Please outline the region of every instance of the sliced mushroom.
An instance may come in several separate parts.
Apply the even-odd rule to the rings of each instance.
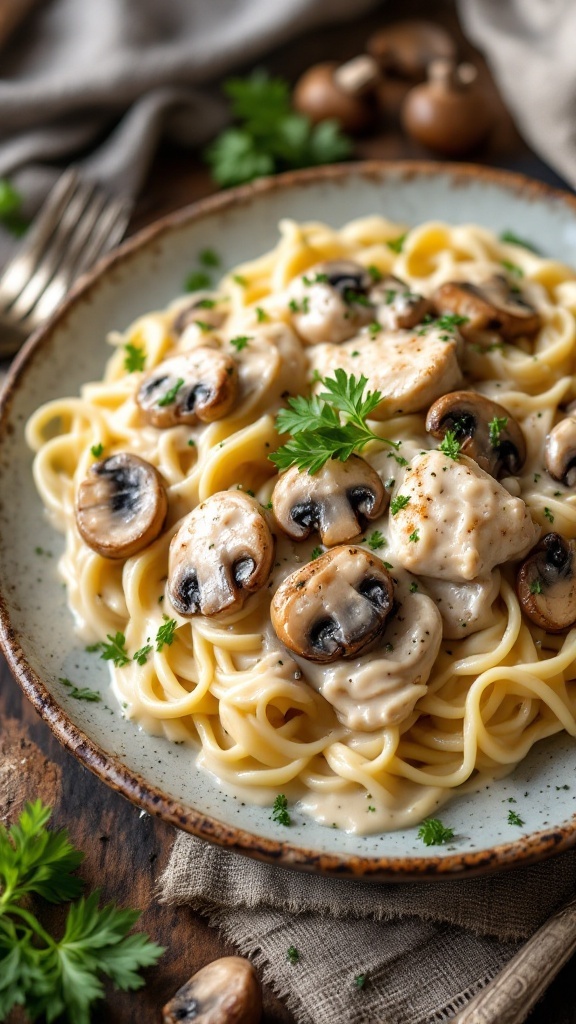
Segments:
[[[517,592],[524,614],[535,624],[550,633],[558,633],[576,624],[576,544],[574,540],[568,541],[558,534],[549,532],[540,542],[520,567],[517,578]]]
[[[273,563],[274,541],[265,517],[256,502],[242,492],[221,491],[209,497],[184,518],[170,545],[169,563],[168,594],[175,609],[185,617],[201,614],[212,616],[224,611],[234,611],[240,609],[249,595],[261,589],[267,582]]]
[[[374,520],[384,511],[389,497],[376,471],[361,456],[353,455],[345,462],[331,460],[314,476],[293,467],[281,476],[275,486],[272,498],[273,510],[278,524],[287,535],[295,540],[303,540],[315,529],[319,531],[323,545],[332,546],[350,541],[360,533],[366,520]]]
[[[128,558],[149,545],[157,538],[162,530],[167,512],[167,499],[165,487],[156,469],[146,461],[131,453],[119,453],[91,466],[87,476],[80,485],[76,503],[76,521],[79,532],[87,545],[104,557],[112,559]]]
[[[198,971],[177,991],[175,995],[163,1008],[163,1024],[181,1024],[188,1021],[197,1024],[259,1024],[262,1012],[262,996],[260,983],[251,962],[241,957],[231,956],[213,961]]]
[[[496,478],[502,475],[517,475],[523,466],[526,456],[526,445],[521,427],[509,411],[501,405],[476,392],[456,391],[439,398],[429,409],[426,420],[426,430],[436,438],[442,438],[451,430],[461,445],[461,452],[476,461],[480,467]]]
[[[370,301],[377,307],[376,318],[381,325],[393,330],[410,328],[420,323],[433,309],[431,301],[418,293],[412,292],[405,282],[393,275],[387,275],[371,289],[369,295]]]
[[[567,486],[573,487],[576,483],[576,418],[572,416],[567,416],[556,424],[550,432],[546,440],[545,451],[545,465],[548,472],[554,479],[563,483]]]
[[[293,281],[288,289],[289,309],[292,314],[292,323],[304,342],[313,345],[323,342],[339,343],[355,335],[361,327],[369,323],[374,318],[374,310],[369,300],[368,294],[373,280],[366,268],[357,263],[347,260],[336,260],[315,265]]]
[[[363,650],[380,635],[392,610],[394,589],[392,580],[382,561],[374,555],[359,547],[343,545],[332,549],[287,577],[277,590],[271,605],[271,621],[278,637],[289,650],[313,662],[329,662],[354,656]]]
[[[201,346],[185,353],[166,360],[157,366],[145,376],[136,396],[136,401],[148,422],[159,428],[165,428],[180,424],[195,424],[200,420],[207,423],[223,418],[231,409],[236,399],[238,379],[237,364],[232,357],[216,349]]]
[[[499,333],[504,339],[511,340],[520,336],[530,337],[537,333],[541,325],[541,319],[538,311],[518,293],[512,289],[507,279],[501,275],[495,275],[481,285],[457,281],[444,283],[434,292],[433,301],[440,313],[453,313],[468,319],[458,327],[460,332],[466,339],[476,341],[485,332]]]
[[[180,304],[171,326],[173,334],[179,337],[190,326],[199,322],[203,325],[208,325],[215,329],[220,328],[229,313],[225,307],[225,296],[208,291],[197,291],[184,302]]]

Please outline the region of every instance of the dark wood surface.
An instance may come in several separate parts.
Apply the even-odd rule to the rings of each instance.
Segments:
[[[104,898],[142,909],[141,926],[168,949],[158,966],[146,973],[147,985],[136,994],[110,993],[93,1017],[95,1021],[111,1024],[156,1024],[160,1019],[160,1008],[189,975],[214,958],[233,952],[201,918],[185,908],[173,909],[160,906],[154,896],[155,883],[168,858],[173,839],[173,829],[145,815],[98,780],[61,747],[24,698],[0,654],[0,820],[13,820],[26,800],[40,796],[54,807],[54,825],[68,827],[73,841],[87,853],[81,872],[89,888],[100,887]],[[292,79],[315,60],[348,58],[359,52],[370,30],[388,20],[430,12],[430,5],[420,0],[395,1],[356,23],[317,32],[277,50],[261,64]],[[164,146],[159,153],[133,219],[132,231],[173,209],[209,194],[215,189],[204,166],[196,156]],[[520,170],[556,184],[562,182],[531,152],[516,131],[479,56],[474,55],[492,98],[497,121],[489,143],[473,157],[479,162]],[[572,978],[573,960],[564,969],[530,1019],[530,1024],[576,1024],[576,1010]],[[358,156],[388,158],[430,156],[424,150],[406,140],[392,118],[374,135],[358,143]],[[290,1024],[292,1017],[270,991],[265,992],[265,1024]],[[436,4],[433,17],[449,27],[461,38],[451,4]],[[58,926],[58,912],[46,910],[47,925]],[[461,41],[464,54],[473,55],[469,47]]]

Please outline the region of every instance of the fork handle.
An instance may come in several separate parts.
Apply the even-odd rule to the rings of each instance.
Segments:
[[[453,1021],[453,1024],[521,1024],[576,948],[576,897],[574,897],[545,922],[514,956],[495,979],[486,986]]]

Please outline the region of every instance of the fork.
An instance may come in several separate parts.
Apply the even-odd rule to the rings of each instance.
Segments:
[[[126,230],[132,210],[132,202],[125,198],[112,198],[98,185],[82,180],[77,170],[68,169],[57,181],[28,232],[18,252],[5,268],[0,279],[0,358],[13,355],[33,329],[40,325],[56,308],[77,278],[101,256],[121,240]]]

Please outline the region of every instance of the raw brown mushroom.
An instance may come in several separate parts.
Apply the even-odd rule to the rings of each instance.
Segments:
[[[483,333],[488,332],[497,333],[507,340],[522,336],[529,337],[537,333],[541,325],[541,318],[536,309],[517,293],[512,291],[508,281],[503,275],[496,275],[480,285],[457,281],[444,283],[434,292],[433,301],[440,314],[455,314],[466,318],[466,322],[459,324],[459,330],[463,337],[471,341],[482,340]]]
[[[177,991],[175,995],[163,1008],[163,1024],[184,1024],[189,1021],[198,1024],[257,1024],[261,1020],[262,1008],[261,986],[252,964],[242,957],[230,956],[213,961],[198,971]]]
[[[184,518],[170,545],[169,561],[168,594],[173,607],[183,616],[188,617],[197,614],[212,616],[224,611],[232,612],[241,608],[249,595],[259,590],[266,584],[272,567],[274,552],[274,541],[265,517],[257,503],[244,493],[237,491],[221,491],[209,497]]]
[[[207,291],[197,291],[186,302],[180,305],[172,323],[172,333],[178,338],[187,327],[199,322],[204,325],[208,325],[216,330],[220,327],[228,315],[225,298],[223,295]]]
[[[119,453],[92,465],[80,486],[76,502],[76,521],[79,532],[88,546],[104,557],[111,559],[122,559],[130,557],[151,544],[160,535],[167,513],[167,496],[161,477],[152,465],[135,455],[128,453]]]
[[[517,578],[517,592],[524,614],[535,624],[550,633],[559,633],[576,624],[576,543],[572,540],[568,541],[556,533],[549,533],[540,542],[520,567]]]
[[[293,95],[293,106],[301,113],[306,114],[314,124],[329,119],[337,119],[344,131],[354,134],[363,132],[374,119],[375,109],[372,91],[380,76],[378,65],[374,59],[366,55],[362,55],[340,66],[334,62],[327,62],[314,65],[303,74],[296,84]]]
[[[361,652],[383,632],[388,616],[392,610],[394,589],[392,580],[382,561],[374,555],[359,547],[343,545],[334,548],[290,575],[277,590],[271,605],[271,620],[277,636],[290,651],[310,661],[322,663],[332,662],[340,658],[350,658]]]
[[[207,423],[223,418],[231,410],[236,398],[238,382],[237,364],[232,357],[214,348],[202,346],[166,360],[158,365],[145,376],[137,392],[136,401],[147,421],[157,428],[166,428],[181,424],[195,424],[200,420]]]
[[[304,342],[312,345],[324,342],[338,344],[354,336],[360,328],[371,322],[374,316],[374,309],[369,300],[368,295],[373,282],[370,273],[360,264],[350,260],[334,260],[315,265],[291,282],[288,291],[288,305],[294,328]]]
[[[576,418],[568,416],[558,422],[551,430],[546,440],[545,451],[545,465],[548,472],[554,479],[561,482],[567,486],[573,487],[576,483]]]
[[[414,19],[394,23],[373,33],[367,41],[367,51],[378,63],[382,71],[388,76],[393,76],[413,82],[422,81],[425,77],[429,64],[436,59],[456,60],[456,47],[452,38],[441,26],[429,21]]]
[[[493,123],[492,108],[484,92],[476,83],[477,73],[472,64],[462,64],[458,66],[451,60],[432,61],[428,71],[428,81],[414,87],[407,95],[402,106],[401,118],[404,129],[412,138],[434,151],[447,156],[457,156],[465,154],[477,146],[487,135]]]
[[[350,541],[360,533],[366,520],[376,519],[385,509],[389,496],[375,470],[361,456],[353,455],[344,462],[330,460],[314,475],[299,471],[296,465],[281,475],[275,486],[272,498],[273,510],[278,524],[284,532],[294,540],[304,540],[315,529],[319,531],[323,545],[330,546]]]
[[[408,329],[422,322],[425,316],[432,312],[433,306],[431,301],[418,293],[412,292],[406,283],[393,275],[389,274],[376,283],[369,293],[370,302],[377,307],[376,312],[376,320],[383,326],[393,330]]]
[[[456,391],[442,396],[429,409],[426,420],[426,430],[436,438],[444,438],[448,431],[452,431],[461,445],[461,453],[475,460],[481,468],[496,478],[502,475],[517,475],[521,469],[526,457],[526,445],[521,427],[509,411],[501,405],[476,392]]]

